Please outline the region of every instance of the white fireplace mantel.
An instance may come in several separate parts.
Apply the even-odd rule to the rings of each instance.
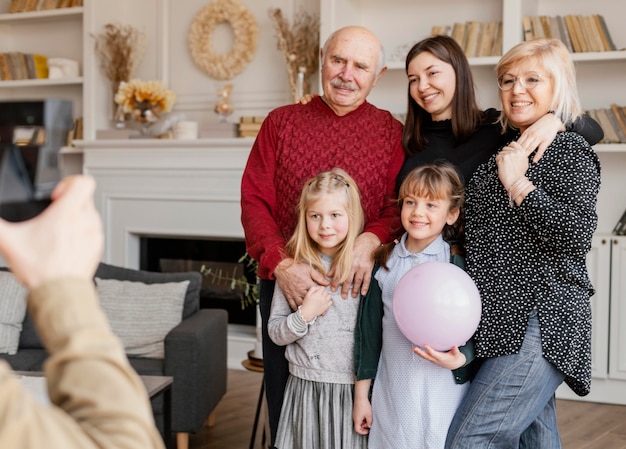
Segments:
[[[95,203],[102,217],[105,235],[103,262],[136,269],[140,266],[140,237],[240,239],[244,236],[240,220],[240,189],[241,177],[254,139],[248,138],[173,140],[155,140],[151,139],[83,141],[75,143],[83,151],[83,172],[94,177],[96,181]],[[240,362],[247,357],[247,351],[254,348],[255,329],[241,329],[236,325],[229,325],[229,368],[240,367]]]
[[[243,230],[240,221],[240,187],[241,177],[253,140],[233,138],[231,139],[169,140],[139,139],[135,140],[107,140],[80,142],[83,152],[83,171],[95,178],[97,184],[95,200],[102,217],[105,231],[105,252],[103,258],[105,262],[132,268],[139,268],[139,238],[145,236],[203,238],[243,238]]]

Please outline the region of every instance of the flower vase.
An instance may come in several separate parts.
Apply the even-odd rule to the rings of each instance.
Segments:
[[[149,138],[153,136],[153,125],[160,119],[161,112],[158,106],[145,102],[138,102],[131,115],[134,120],[140,124],[141,137],[145,138]]]

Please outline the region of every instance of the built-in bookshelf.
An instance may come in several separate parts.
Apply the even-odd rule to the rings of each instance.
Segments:
[[[84,8],[81,1],[60,1],[0,0],[0,100],[55,98],[64,98],[72,101],[74,117],[82,116],[83,104],[83,78],[82,73],[84,33],[83,32]],[[49,65],[53,60],[63,65],[63,70],[50,77]],[[66,67],[71,67],[70,71],[64,72]]]

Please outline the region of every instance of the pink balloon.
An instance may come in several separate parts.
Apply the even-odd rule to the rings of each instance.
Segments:
[[[473,281],[463,269],[449,262],[428,262],[415,266],[403,275],[396,287],[393,297],[393,312],[398,326],[402,333],[414,344],[422,347],[426,344],[439,351],[449,350],[454,346],[462,346],[470,339],[476,330],[481,316],[481,304],[479,292]]]

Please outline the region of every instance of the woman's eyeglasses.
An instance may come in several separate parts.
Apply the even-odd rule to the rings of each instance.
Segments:
[[[533,89],[543,82],[542,75],[535,72],[528,72],[518,77],[507,74],[503,75],[497,79],[498,87],[503,91],[507,91],[512,90],[516,82],[519,82],[522,87],[528,90],[532,90]]]

